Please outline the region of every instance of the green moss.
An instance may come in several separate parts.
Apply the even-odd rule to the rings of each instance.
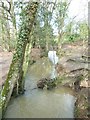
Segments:
[[[38,4],[37,2],[32,2],[32,5],[30,2],[27,6],[22,12],[21,15],[22,13],[22,22],[21,27],[18,38],[17,42],[16,51],[14,55],[13,56],[12,64],[11,64],[7,79],[3,88],[1,92],[0,105],[0,109],[1,107],[3,112],[4,111],[7,105],[6,102],[8,102],[9,98],[8,97],[9,94],[11,96],[12,93],[11,92],[13,88],[12,89],[10,82],[9,84],[10,80],[13,85],[14,86],[17,80],[19,83],[20,86],[21,84],[21,89],[22,89],[24,81],[23,80],[23,73],[22,75],[23,68],[25,72],[25,69],[28,69],[26,68],[28,67],[25,68],[25,64],[27,66],[28,66],[27,62],[28,64],[27,59],[24,63],[24,59],[26,47],[28,43],[29,42],[31,42],[27,39],[29,39],[29,34],[30,36],[31,29],[33,25],[35,16],[37,10]],[[24,68],[23,67],[24,64]]]
[[[79,109],[75,107],[74,113],[75,117],[76,119],[80,113]]]
[[[56,84],[61,84],[65,79],[66,81],[66,79],[65,75],[64,75],[57,77],[56,80],[55,79]]]
[[[48,82],[47,85],[47,89],[51,89],[55,87],[56,87],[56,85],[54,81],[52,82]]]

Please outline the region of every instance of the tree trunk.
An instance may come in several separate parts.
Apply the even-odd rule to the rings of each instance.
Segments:
[[[17,84],[15,83],[19,83],[17,85],[17,91],[15,91],[18,96],[19,92],[23,91],[24,87],[23,88],[23,83],[24,83],[22,79],[23,73],[23,69],[24,57],[27,44],[31,41],[29,41],[29,36],[31,32],[31,29],[33,25],[34,21],[38,6],[38,2],[31,2],[33,3],[29,3],[25,8],[22,13],[22,23],[21,28],[19,34],[18,40],[17,42],[16,51],[14,55],[13,56],[12,64],[11,64],[7,79],[3,88],[1,92],[0,105],[1,110],[2,108],[2,117],[4,113],[8,103],[12,94],[14,87]]]

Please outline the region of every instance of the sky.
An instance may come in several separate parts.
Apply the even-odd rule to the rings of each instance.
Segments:
[[[90,0],[72,0],[71,4],[70,5],[68,14],[70,18],[74,18],[72,17],[77,16],[75,19],[76,21],[80,21],[85,20],[88,22],[88,1],[90,1]],[[49,1],[56,1],[54,0],[46,0]],[[65,1],[63,0],[56,0],[59,1]],[[37,0],[31,0],[34,1],[39,1]],[[29,0],[25,0],[23,1],[27,1]],[[7,0],[2,0],[5,1]],[[13,0],[16,1],[18,0]],[[42,1],[43,0],[41,0],[41,1]],[[56,32],[56,29],[55,30]]]
[[[78,21],[80,21],[82,19],[86,19],[87,21],[88,11],[88,1],[90,1],[90,0],[72,0],[71,4],[69,8],[69,17],[74,18],[72,17],[77,16],[76,19]],[[33,1],[40,1],[38,0],[30,0]],[[49,1],[56,1],[54,0],[46,0]],[[65,1],[63,0],[56,0],[59,1]],[[26,1],[30,1],[28,0],[23,0]],[[17,1],[19,0],[15,0],[13,1]],[[7,0],[2,0],[5,1]],[[44,0],[39,0],[42,1]]]
[[[90,1],[90,0],[72,0],[72,1],[69,7],[69,13],[68,11],[69,18],[74,18],[75,17],[74,21],[75,19],[76,22],[86,20],[84,21],[88,22],[88,1]],[[58,28],[54,27],[54,34],[57,35],[58,33],[57,29]],[[78,16],[76,17],[74,16]],[[55,1],[56,0],[54,0],[54,1]],[[62,1],[64,0],[61,0]],[[59,1],[59,0],[58,0],[58,1]]]
[[[72,0],[71,4],[69,8],[69,15],[72,19],[74,16],[78,16],[76,18],[77,21],[81,21],[82,19],[86,19],[87,21],[88,13],[88,1],[90,1],[90,0]]]

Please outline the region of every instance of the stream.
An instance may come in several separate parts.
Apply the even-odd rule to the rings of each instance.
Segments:
[[[43,89],[45,90],[39,89],[33,89],[37,87],[36,86],[37,81],[41,79],[41,78],[48,77],[53,78],[57,76],[57,74],[54,68],[54,67],[47,58],[43,58],[35,63],[33,65],[29,66],[25,79],[25,94],[22,95],[16,98],[11,100],[9,104],[6,112],[4,117],[7,118],[74,118],[74,107],[75,99],[74,94],[70,88],[66,88],[64,87],[56,88],[51,90]]]

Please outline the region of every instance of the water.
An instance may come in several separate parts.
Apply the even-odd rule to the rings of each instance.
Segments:
[[[25,80],[26,78],[26,82],[25,87],[26,91],[25,94],[17,98],[11,100],[8,106],[5,116],[5,118],[73,118],[74,116],[74,107],[75,99],[71,90],[71,89],[63,87],[54,89],[53,90],[49,90],[43,89],[45,90],[36,89],[32,89],[36,87],[36,82],[40,79],[44,77],[49,77],[47,76],[54,77],[56,76],[56,72],[54,68],[46,58],[39,61],[30,67],[29,68]]]
[[[54,65],[58,63],[58,56],[56,55],[56,51],[49,51],[48,53],[48,57],[50,60]]]

